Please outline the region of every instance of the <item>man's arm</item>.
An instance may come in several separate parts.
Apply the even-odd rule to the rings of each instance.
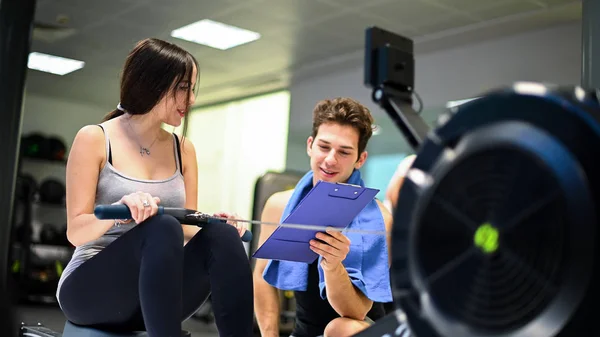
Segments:
[[[323,256],[322,268],[324,273],[328,301],[340,316],[363,321],[372,307],[373,302],[365,296],[365,294],[353,285],[347,272],[342,263],[349,251],[350,241],[341,232],[331,231],[329,237],[325,236],[321,233],[317,234],[317,238],[326,242],[331,246],[329,247],[317,242],[312,244],[314,251]],[[391,214],[381,202],[377,201],[385,223],[386,232],[390,233],[392,226],[393,218]],[[388,263],[391,262],[390,238],[389,234],[387,238],[388,246]]]
[[[324,274],[327,296],[328,301],[337,313],[343,317],[359,320],[364,320],[367,314],[372,307],[373,302],[369,299],[357,288],[353,285],[347,272],[344,266],[340,263],[335,268],[324,270]]]
[[[353,285],[349,276],[342,262],[346,257],[350,250],[350,241],[345,235],[338,231],[334,230],[328,230],[324,233],[320,232],[316,234],[316,240],[311,240],[310,243],[311,250],[323,257],[320,265],[324,273],[325,285],[328,300],[331,305],[338,314],[343,317],[359,320],[363,320],[372,306],[372,301],[367,298],[362,292]]]
[[[278,290],[266,282],[263,277],[263,273],[268,261],[264,259],[257,259],[255,265],[253,276],[254,280],[254,303],[255,313],[262,337],[279,337],[280,303]],[[285,207],[285,206],[291,195],[291,191],[286,191],[273,194],[267,201],[263,209],[261,216],[261,221],[278,223]],[[273,226],[262,226],[261,228],[258,246],[259,248],[273,232],[277,228]]]

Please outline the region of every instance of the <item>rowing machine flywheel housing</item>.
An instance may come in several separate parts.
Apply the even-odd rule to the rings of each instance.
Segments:
[[[600,155],[600,108],[596,95],[579,87],[555,87],[537,83],[517,83],[509,87],[492,91],[455,109],[443,124],[432,130],[422,144],[400,192],[398,206],[394,214],[392,278],[395,301],[406,315],[416,337],[430,337],[434,334],[445,337],[498,336],[579,337],[600,335],[600,326],[593,312],[598,296],[597,233],[600,185],[600,165],[594,163]]]

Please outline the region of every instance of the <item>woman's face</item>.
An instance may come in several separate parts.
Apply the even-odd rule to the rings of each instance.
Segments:
[[[195,100],[194,88],[196,86],[197,70],[196,66],[194,65],[192,76],[192,83],[185,81],[183,81],[174,87],[175,95],[171,92],[161,99],[157,105],[157,113],[161,122],[176,127],[180,126],[185,115],[185,114],[189,112],[189,108],[194,104]],[[186,99],[189,94],[189,105]],[[192,90],[189,90],[191,85]]]

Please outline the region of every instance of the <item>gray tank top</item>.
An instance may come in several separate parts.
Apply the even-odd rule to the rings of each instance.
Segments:
[[[95,205],[106,204],[111,204],[118,201],[125,195],[139,191],[146,192],[161,199],[160,206],[171,207],[185,207],[185,189],[181,166],[180,150],[178,137],[174,134],[174,150],[177,170],[172,176],[163,180],[148,180],[132,178],[115,169],[112,163],[112,154],[108,134],[104,131],[106,147],[107,161],[99,174],[96,196]],[[123,234],[133,228],[136,224],[122,224],[118,226],[113,226],[101,237],[76,248],[71,259],[65,268],[59,280],[56,296],[59,300],[60,289],[63,283],[78,267],[98,253]],[[98,125],[104,130],[103,126]]]

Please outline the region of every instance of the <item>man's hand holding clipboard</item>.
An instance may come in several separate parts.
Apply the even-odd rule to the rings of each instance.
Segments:
[[[329,265],[336,265],[338,261],[343,261],[349,251],[350,242],[348,238],[339,231],[347,227],[354,219],[375,197],[380,190],[354,185],[319,181],[299,203],[296,207],[282,223],[301,224],[333,227],[329,235],[319,231],[307,229],[278,227],[264,243],[253,255],[254,258],[311,263],[321,255],[327,261],[323,263],[325,268]],[[320,240],[328,243],[317,242]]]
[[[319,232],[316,235],[316,240],[310,240],[310,249],[317,254],[322,256],[323,258],[321,265],[322,269],[330,271],[342,265],[342,262],[346,257],[350,250],[350,242],[349,238],[339,231],[329,230],[325,233]]]

